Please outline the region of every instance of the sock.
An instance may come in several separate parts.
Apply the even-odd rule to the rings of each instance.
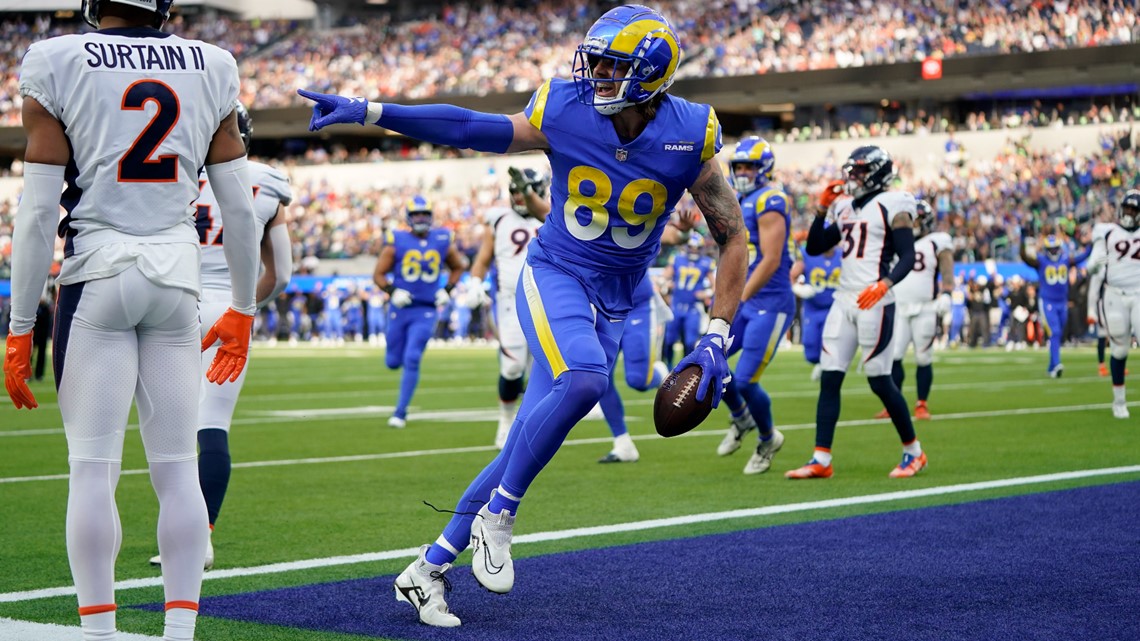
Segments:
[[[903,449],[904,453],[908,454],[914,457],[918,457],[922,453],[921,444],[917,439],[909,443],[904,444]]]
[[[833,371],[825,371],[821,373],[820,388],[820,393],[817,405],[817,414],[816,447],[817,453],[820,449],[830,452],[835,430],[841,408],[840,392],[845,376],[845,372]]]
[[[166,604],[165,624],[163,636],[164,641],[193,641],[197,614],[197,603],[191,602],[174,601]]]
[[[918,401],[925,402],[928,398],[932,386],[933,374],[933,369],[931,364],[921,365],[916,368],[916,377]]]
[[[609,385],[599,402],[606,422],[613,436],[617,437],[628,432],[624,418],[625,417],[624,408],[619,392],[616,388],[615,379],[611,372],[609,381]]]
[[[117,638],[116,627],[116,606],[112,604],[107,605],[79,607],[83,641],[113,641]]]
[[[747,409],[746,403],[738,388],[734,379],[728,383],[722,396],[722,401],[726,404],[734,418],[741,418]]]
[[[207,508],[209,522],[212,526],[217,520],[228,486],[231,474],[231,459],[228,443],[228,433],[224,430],[211,428],[198,431],[199,454],[198,463],[199,480]]]
[[[621,449],[632,450],[636,449],[631,436],[628,432],[614,437],[614,449],[617,450]]]
[[[1114,404],[1122,405],[1126,403],[1126,387],[1123,385],[1118,386],[1114,385],[1113,390]]]
[[[498,514],[506,510],[512,515],[516,514],[519,505],[521,501],[521,497],[517,497],[507,492],[500,486],[494,492],[488,504],[488,511]]]
[[[157,528],[159,551],[162,558],[161,568],[166,602],[195,604],[199,601],[206,550],[209,538],[208,518],[198,479],[196,460],[156,462],[149,463],[151,482],[159,501],[159,510]],[[179,605],[175,609],[186,609]]]
[[[1102,365],[1105,363],[1105,355],[1107,342],[1107,338],[1103,337],[1098,337],[1097,342],[1097,355],[1098,363]]]
[[[1123,386],[1125,383],[1125,371],[1127,358],[1119,359],[1114,356],[1110,358],[1110,363],[1111,379],[1114,386]]]
[[[892,368],[891,377],[899,391],[903,389],[903,385],[905,378],[905,371],[901,360],[895,360],[892,364]]]
[[[397,405],[393,415],[402,419],[406,419],[407,411],[408,407],[416,389],[420,375],[420,368],[418,362],[405,362],[403,366],[399,391],[398,396]]]
[[[500,401],[500,408],[501,416],[513,420],[517,406],[517,401]]]
[[[813,453],[813,460],[826,467],[830,465],[832,460],[832,456],[830,450],[816,447]]]
[[[774,422],[771,411],[771,398],[758,383],[751,383],[743,387],[743,394],[747,402],[747,408],[755,421],[759,431],[761,440],[768,440],[772,437]]]
[[[105,609],[114,607],[114,568],[122,537],[115,496],[115,491],[121,468],[118,462],[71,460],[66,521],[66,545],[81,615],[88,611],[93,616],[111,611]],[[106,630],[106,617],[91,620],[102,630]]]
[[[879,397],[890,416],[902,442],[907,443],[914,441],[916,437],[907,402],[889,376],[868,377],[869,384],[873,392]]]
[[[459,553],[442,534],[431,546],[425,555],[425,562],[439,566],[450,563],[455,561]]]

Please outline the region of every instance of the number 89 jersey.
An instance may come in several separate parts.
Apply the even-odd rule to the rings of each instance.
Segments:
[[[832,205],[841,238],[838,248],[842,256],[839,292],[857,293],[887,276],[895,255],[891,225],[896,215],[906,212],[913,218],[915,211],[915,199],[909,192],[891,191],[878,193],[860,207],[856,207],[854,199],[847,197],[836,200]]]
[[[68,212],[67,255],[114,243],[137,242],[141,236],[149,243],[182,242],[198,244],[192,216],[199,191],[198,174],[219,124],[232,110],[240,87],[234,57],[220,48],[147,28],[122,28],[58,37],[31,44],[23,60],[19,88],[22,96],[33,98],[63,124],[73,152],[66,174],[68,185],[60,201]]]
[[[412,296],[413,302],[418,305],[435,305],[435,294],[442,284],[441,276],[445,261],[453,239],[453,232],[445,229],[431,228],[425,237],[418,236],[409,231],[403,230],[390,231],[386,237],[386,242],[395,248],[394,277],[391,281],[396,288],[407,290]]]
[[[620,141],[610,118],[579,101],[572,81],[552,79],[541,86],[524,111],[532,125],[544,132],[550,148],[552,209],[536,241],[539,251],[557,265],[576,274],[578,279],[594,287],[592,302],[611,314],[623,315],[628,311],[634,285],[658,253],[661,233],[676,203],[698,176],[702,163],[714,157],[721,147],[720,126],[711,107],[667,95],[636,140]],[[631,276],[620,280],[621,286],[597,287],[596,273]]]

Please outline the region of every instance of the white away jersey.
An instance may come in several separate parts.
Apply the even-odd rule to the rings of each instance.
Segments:
[[[861,208],[855,208],[853,199],[849,197],[838,199],[832,205],[831,218],[838,227],[842,238],[838,247],[842,257],[839,291],[857,293],[888,275],[890,265],[895,258],[891,223],[897,215],[904,212],[915,215],[915,199],[910,193],[899,191],[880,192]]]
[[[535,236],[538,228],[542,227],[542,221],[531,216],[520,215],[510,208],[499,207],[488,210],[486,215],[487,223],[492,225],[494,230],[494,257],[497,273],[499,291],[506,294],[512,294],[516,289],[519,277],[527,258],[527,246]]]
[[[1140,292],[1140,229],[1130,232],[1116,224],[1102,226],[1098,225],[1092,252],[1088,261],[1089,266],[1103,264],[1105,282],[1107,286],[1130,292]]]
[[[915,261],[911,272],[898,284],[893,287],[897,303],[920,303],[934,300],[937,296],[938,256],[941,252],[952,248],[952,240],[948,233],[942,232],[935,232],[926,235],[914,242]]]
[[[68,256],[111,244],[138,242],[142,236],[146,243],[195,243],[193,204],[199,196],[198,174],[219,124],[232,110],[239,86],[236,63],[229,53],[215,46],[147,28],[123,28],[57,37],[31,44],[23,60],[19,84],[20,95],[34,99],[63,124],[72,149],[72,161],[67,170],[67,188],[60,201],[67,211],[65,252]]]
[[[200,179],[201,195],[196,206],[196,227],[199,241],[202,247],[201,271],[203,288],[230,290],[231,285],[230,275],[223,248],[224,233],[216,199],[204,171]],[[277,214],[279,205],[289,205],[293,197],[288,178],[274,167],[257,162],[249,162],[255,216],[257,223],[257,239],[259,247],[266,228]]]

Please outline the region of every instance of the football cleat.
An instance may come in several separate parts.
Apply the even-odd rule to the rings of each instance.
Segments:
[[[406,427],[406,419],[395,416],[393,416],[388,419],[387,424],[390,427],[397,429],[402,429]]]
[[[626,433],[614,439],[614,448],[606,455],[597,461],[600,463],[611,463],[634,462],[639,461],[639,452],[634,444],[630,435]]]
[[[1054,378],[1061,378],[1063,373],[1063,364],[1057,364],[1053,369],[1048,372],[1049,377]]]
[[[1112,408],[1114,418],[1121,419],[1126,419],[1130,418],[1130,413],[1126,404],[1122,403],[1113,403]]]
[[[931,415],[925,401],[917,401],[914,413],[914,418],[918,420],[931,420]]]
[[[886,419],[890,418],[889,411],[885,408],[875,415],[874,419]]]
[[[502,450],[508,438],[513,420],[503,415],[499,420],[494,443],[497,450]]]
[[[785,478],[793,480],[820,478],[830,478],[833,474],[833,467],[829,464],[824,466],[814,458],[805,465],[795,470],[790,470],[785,473]]]
[[[746,411],[742,417],[731,417],[731,422],[727,430],[725,435],[717,449],[717,454],[721,456],[726,456],[732,454],[742,446],[742,440],[744,435],[758,427],[754,420],[749,412]]]
[[[1105,377],[1109,376],[1109,371],[1105,363],[1100,363],[1098,369],[1098,373],[1100,377]]]
[[[212,569],[214,562],[214,549],[212,543],[212,529],[207,540],[207,544],[206,553],[204,561],[204,569],[208,570]],[[161,555],[155,555],[149,559],[149,564],[156,566],[161,566]]]
[[[907,478],[912,477],[925,468],[927,464],[927,458],[924,451],[916,457],[906,453],[903,454],[900,464],[889,473],[889,478]]]
[[[473,554],[472,569],[475,578],[483,587],[492,592],[502,594],[508,593],[512,589],[514,581],[514,570],[510,550],[513,527],[516,517],[505,510],[497,514],[490,513],[488,505],[484,505],[479,511],[471,526],[471,545]]]
[[[765,441],[761,440],[758,444],[754,453],[750,458],[743,470],[744,475],[753,475],[766,472],[771,467],[771,462],[775,454],[781,449],[784,442],[784,435],[778,430],[774,429],[772,436],[769,440]]]
[[[449,610],[445,600],[445,595],[451,588],[444,574],[450,569],[451,564],[436,565],[428,563],[424,558],[430,546],[425,544],[420,549],[418,557],[394,580],[394,588],[397,601],[408,603],[416,610],[422,623],[439,627],[458,627],[462,621]]]

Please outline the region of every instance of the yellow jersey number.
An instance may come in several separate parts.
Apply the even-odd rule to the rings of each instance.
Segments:
[[[440,274],[441,257],[438,251],[433,249],[423,252],[413,249],[405,251],[401,264],[401,274],[404,280],[410,282],[420,281],[433,282],[437,280]]]
[[[701,274],[701,269],[694,267],[684,266],[678,269],[678,289],[686,291],[694,290],[698,284]]]
[[[1046,267],[1044,271],[1045,275],[1045,280],[1047,284],[1053,285],[1057,284],[1068,283],[1068,273],[1066,265],[1061,264],[1061,265],[1052,266],[1052,265]]]
[[[811,271],[810,278],[810,285],[818,291],[826,288],[837,289],[839,284],[840,270],[832,270],[830,277],[828,277],[827,272],[821,268],[816,268]]]
[[[565,225],[573,236],[584,241],[592,241],[603,235],[609,227],[610,210],[606,209],[613,195],[614,189],[611,179],[599,169],[587,166],[577,166],[568,173],[568,195],[563,212]],[[637,179],[627,184],[621,191],[617,199],[617,213],[631,227],[645,224],[644,228],[636,234],[631,233],[628,227],[614,227],[611,232],[614,243],[626,249],[633,249],[643,244],[655,226],[657,218],[664,213],[668,193],[665,185],[650,179]],[[652,200],[649,212],[645,214],[637,214],[634,206],[638,199],[647,196]],[[577,212],[584,207],[592,213],[589,222],[583,226],[578,220]],[[590,194],[583,193],[583,186],[586,182],[593,186]]]

